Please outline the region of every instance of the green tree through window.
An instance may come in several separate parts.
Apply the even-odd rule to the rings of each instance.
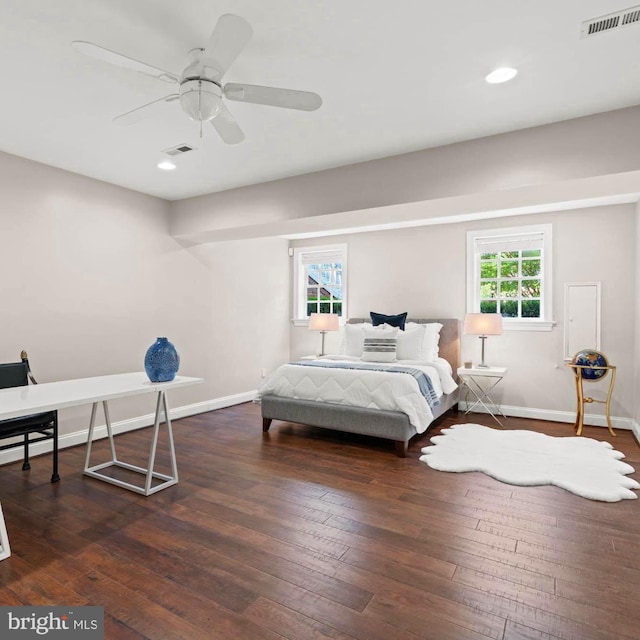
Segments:
[[[551,312],[552,300],[551,258],[552,236],[551,224],[467,231],[467,312],[499,313],[506,319],[505,327],[519,325],[523,328],[550,330],[553,325]]]
[[[540,318],[541,308],[541,250],[518,250],[480,254],[480,311],[484,313],[500,313],[503,317],[514,318]]]

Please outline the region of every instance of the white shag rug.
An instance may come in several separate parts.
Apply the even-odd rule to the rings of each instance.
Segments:
[[[531,431],[521,430],[499,430],[476,424],[460,424],[443,430],[442,434],[431,438],[432,446],[424,447],[420,459],[433,469],[451,472],[479,471],[505,483],[523,486],[554,485],[588,499],[612,502],[639,497],[631,490],[640,488],[640,484],[626,475],[634,473],[634,468],[621,460],[625,457],[621,452],[614,450],[611,444],[584,437],[555,437]]]

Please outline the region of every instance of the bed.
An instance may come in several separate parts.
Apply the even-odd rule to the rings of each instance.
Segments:
[[[346,376],[379,375],[373,371],[332,371],[332,366],[303,367],[303,363],[290,363],[279,368],[262,386],[256,399],[261,405],[263,432],[268,432],[273,419],[393,440],[399,457],[406,457],[409,440],[417,434],[425,431],[428,425],[451,409],[457,410],[458,390],[456,383],[446,382],[448,392],[440,395],[438,405],[418,407],[419,400],[413,400],[416,412],[409,405],[408,412],[396,408],[392,410],[353,405],[359,400],[339,398],[329,400],[314,398],[314,392],[305,393],[304,389],[292,393],[282,381],[283,374],[294,375],[298,378],[324,375],[328,376],[326,386],[334,386],[334,380],[330,376],[339,376],[344,380]],[[439,356],[453,377],[460,364],[460,321],[456,319],[419,319],[412,322],[420,324],[440,323]],[[349,319],[348,324],[360,324],[368,321],[361,319]],[[395,378],[408,378],[400,374],[396,374]],[[320,368],[328,370],[324,372],[315,371]],[[404,394],[391,391],[400,397]],[[369,401],[365,397],[363,405]],[[344,404],[345,400],[353,404]]]

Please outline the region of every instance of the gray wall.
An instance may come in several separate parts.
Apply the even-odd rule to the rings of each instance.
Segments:
[[[348,242],[348,301],[350,317],[368,317],[370,310],[392,314],[408,311],[412,317],[445,317],[464,318],[466,301],[466,230],[551,222],[553,226],[553,303],[555,326],[551,331],[505,331],[502,336],[487,338],[487,362],[509,368],[508,376],[502,384],[499,395],[503,403],[510,406],[551,411],[575,411],[575,394],[572,375],[563,362],[564,282],[602,281],[602,350],[619,369],[611,415],[630,419],[634,414],[633,384],[635,361],[630,345],[634,345],[635,251],[636,216],[634,204],[605,207],[490,221],[358,234],[316,240],[313,244],[335,241]],[[291,327],[291,358],[317,352],[320,337],[304,327]],[[462,360],[479,361],[480,345],[476,337],[464,336],[462,346]],[[328,334],[327,351],[339,352],[341,334]],[[602,413],[599,407],[588,407],[588,413]],[[296,241],[293,246],[308,246],[310,242]],[[595,397],[599,397],[595,384],[592,390]]]
[[[205,377],[205,385],[173,392],[170,399],[172,407],[201,402],[255,389],[260,381],[260,368],[271,368],[288,358],[288,293],[285,286],[275,290],[264,282],[286,282],[288,275],[287,242],[278,238],[239,243],[224,243],[186,249],[168,234],[169,203],[0,152],[0,275],[0,295],[3,302],[0,362],[17,361],[21,349],[28,349],[34,371],[41,382],[113,373],[142,370],[145,351],[157,336],[167,336],[177,347],[182,358],[180,374]],[[122,420],[150,413],[153,408],[149,396],[113,402],[112,420]],[[62,434],[88,427],[88,407],[60,412]]]
[[[535,204],[554,194],[558,198],[564,197],[559,184],[578,182],[572,198],[586,197],[586,179],[640,170],[640,106],[478,139],[421,151],[188,199],[172,203],[171,235],[202,241],[235,237],[248,237],[311,230],[313,226],[338,229],[343,219],[348,219],[351,226],[403,220],[407,217],[428,217],[500,207],[512,189],[523,193],[508,206]],[[394,207],[419,202],[419,207]],[[423,206],[430,201],[438,202],[438,207]],[[460,197],[455,207],[448,201]]]
[[[635,266],[640,245],[634,206],[610,203],[636,202],[640,188],[640,106],[553,124],[527,129],[181,201],[172,204],[171,233],[185,241],[201,242],[224,238],[245,238],[313,231],[346,230],[373,224],[393,224],[426,220],[476,220],[469,222],[334,236],[292,242],[296,246],[349,240],[349,316],[365,315],[372,309],[405,310],[418,315],[446,315],[463,318],[465,307],[465,230],[551,221],[554,225],[554,313],[557,324],[551,332],[510,332],[488,342],[491,355],[510,367],[509,379],[502,389],[505,403],[517,407],[546,409],[549,413],[575,411],[572,383],[562,360],[563,283],[600,280],[603,284],[602,350],[620,367],[613,406],[615,416],[639,419],[640,407],[633,399],[634,382],[640,379],[632,354],[640,349],[640,286]],[[316,352],[318,337],[299,327],[291,327],[291,357]],[[464,339],[464,356],[471,359],[478,340]],[[328,344],[337,350],[339,336],[328,336]],[[527,215],[510,218],[518,209]],[[487,220],[493,215],[505,216],[498,220]]]
[[[255,389],[262,368],[271,370],[292,356],[315,352],[318,337],[302,328],[290,328],[290,275],[287,242],[265,227],[252,235],[272,236],[248,241],[247,228],[275,220],[325,219],[334,222],[351,209],[369,207],[388,223],[428,204],[436,216],[443,196],[466,198],[468,208],[488,194],[494,199],[510,193],[515,204],[536,204],[520,196],[529,184],[540,188],[529,197],[555,197],[567,183],[588,198],[593,181],[625,179],[640,169],[640,107],[565,122],[169,204],[157,199],[0,153],[0,181],[3,193],[0,215],[1,268],[0,291],[5,302],[0,348],[1,361],[11,361],[26,347],[42,381],[141,369],[145,349],[159,335],[167,335],[178,346],[182,357],[181,373],[206,377],[206,385],[176,392],[173,406],[206,401]],[[573,391],[562,362],[562,284],[567,281],[603,281],[603,349],[620,368],[613,413],[622,417],[640,416],[632,390],[640,341],[633,311],[638,307],[637,260],[640,238],[633,204],[576,211],[340,236],[349,242],[350,316],[363,315],[372,309],[463,317],[465,289],[465,231],[471,228],[553,221],[555,270],[555,329],[545,333],[510,332],[488,342],[489,357],[511,367],[502,398],[509,405],[572,412]],[[150,412],[143,398],[114,405],[114,420]],[[86,427],[86,410],[63,411],[62,428],[67,432]],[[213,238],[230,240],[192,246],[184,238],[213,230]],[[465,339],[463,356],[472,358],[478,347],[475,337]],[[337,238],[315,239],[319,245]]]
[[[634,272],[635,292],[635,303],[634,307],[635,315],[634,350],[633,349],[634,372],[634,409],[635,431],[637,439],[640,441],[640,395],[637,391],[640,381],[640,201],[636,206],[636,212],[635,219],[636,223],[635,244],[635,267]]]

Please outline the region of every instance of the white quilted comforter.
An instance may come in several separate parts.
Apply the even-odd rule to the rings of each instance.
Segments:
[[[435,418],[414,377],[406,374],[372,370],[338,369],[284,364],[271,374],[260,388],[255,401],[259,403],[262,396],[269,395],[368,408],[402,412],[406,414],[418,433],[423,433]],[[421,370],[428,374],[439,398],[444,394],[452,393],[458,386],[453,379],[450,365],[446,360],[439,358],[434,362],[396,361],[391,366],[405,366]],[[345,356],[324,357],[328,359],[353,362],[361,359]]]

